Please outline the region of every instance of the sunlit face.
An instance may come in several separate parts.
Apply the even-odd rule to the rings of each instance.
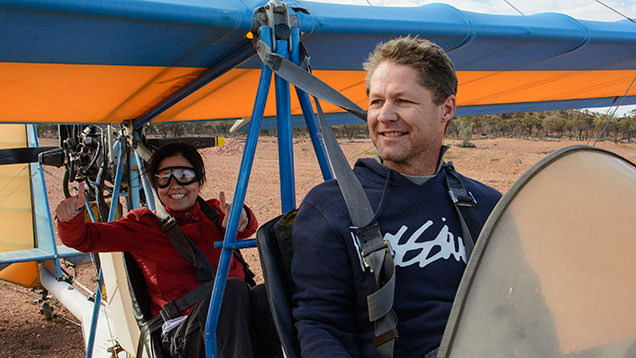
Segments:
[[[186,210],[194,206],[200,191],[200,185],[199,180],[187,185],[181,185],[172,177],[168,186],[164,188],[157,187],[157,192],[162,202],[171,210],[178,211]],[[157,172],[159,173],[164,169],[171,167],[188,167],[193,168],[193,165],[185,158],[182,155],[178,154],[177,155],[165,158],[159,164]]]
[[[437,167],[441,145],[443,141],[446,125],[453,116],[455,109],[455,96],[451,95],[440,105],[436,105],[433,101],[433,92],[419,83],[419,72],[413,67],[406,65],[395,64],[389,61],[384,61],[375,70],[370,80],[369,93],[368,125],[370,136],[385,166],[404,174],[413,175],[427,175],[434,174]]]

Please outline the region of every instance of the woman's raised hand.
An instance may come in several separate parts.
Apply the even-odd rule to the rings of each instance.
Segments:
[[[82,210],[85,206],[84,182],[80,182],[78,190],[78,194],[74,196],[65,199],[60,202],[56,208],[55,212],[56,216],[59,221],[65,222],[69,221],[82,212]]]
[[[229,220],[229,215],[232,204],[228,204],[225,199],[225,195],[222,190],[219,194],[220,209],[223,213],[225,217],[222,223],[222,228],[227,228],[228,218]],[[241,232],[246,229],[249,220],[246,212],[245,208],[242,208],[241,214],[238,227],[238,231]]]

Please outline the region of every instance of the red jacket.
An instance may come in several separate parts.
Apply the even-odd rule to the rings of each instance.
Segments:
[[[183,257],[173,245],[167,235],[161,232],[159,220],[153,212],[145,208],[131,210],[127,216],[109,223],[86,223],[82,214],[67,222],[58,222],[58,231],[61,241],[66,245],[83,252],[108,252],[127,251],[133,255],[144,275],[151,299],[151,311],[153,316],[158,314],[164,304],[179,298],[200,285],[193,265]],[[221,252],[221,248],[214,248],[214,242],[223,240],[224,233],[203,214],[197,202],[192,208],[186,211],[176,212],[166,209],[177,221],[182,230],[203,252],[214,267],[218,267]],[[253,235],[259,225],[252,211],[246,207],[249,219],[248,227],[237,235],[239,240]],[[233,257],[229,271],[229,277],[244,278],[243,268]],[[218,200],[212,199],[207,202],[219,214],[218,223],[223,222],[224,214],[220,211]]]

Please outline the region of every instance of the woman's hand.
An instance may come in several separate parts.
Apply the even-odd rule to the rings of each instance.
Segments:
[[[84,182],[79,183],[78,195],[73,196],[65,199],[60,202],[56,208],[55,213],[58,220],[62,222],[68,222],[82,212],[85,205]]]
[[[227,228],[228,218],[229,220],[229,215],[232,204],[226,203],[225,199],[225,195],[222,190],[219,194],[220,209],[225,216],[223,221],[221,225],[223,228]],[[249,221],[245,208],[242,208],[241,214],[238,227],[238,231],[241,232],[246,229]]]

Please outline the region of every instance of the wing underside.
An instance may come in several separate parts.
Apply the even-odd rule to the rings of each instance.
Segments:
[[[0,123],[116,123],[150,114],[153,122],[170,122],[243,118],[251,115],[260,72],[260,65],[247,35],[254,27],[254,13],[265,1],[235,0],[202,4],[185,1],[139,1],[86,3],[82,1],[30,1],[6,1],[0,8],[0,92],[2,96]],[[299,26],[316,75],[364,108],[367,101],[361,63],[377,42],[400,35],[411,34],[430,39],[446,49],[456,65],[460,84],[458,94],[458,115],[566,108],[582,108],[636,103],[636,86],[631,86],[636,74],[636,26],[626,20],[615,22],[580,21],[560,14],[541,14],[529,16],[511,16],[470,13],[440,3],[411,8],[374,7],[294,2]],[[217,70],[214,80],[168,108],[153,112],[165,100],[211,70]],[[269,100],[264,116],[275,115],[275,101]],[[292,114],[301,114],[300,105],[292,98]],[[325,111],[337,112],[337,108],[326,106]]]

